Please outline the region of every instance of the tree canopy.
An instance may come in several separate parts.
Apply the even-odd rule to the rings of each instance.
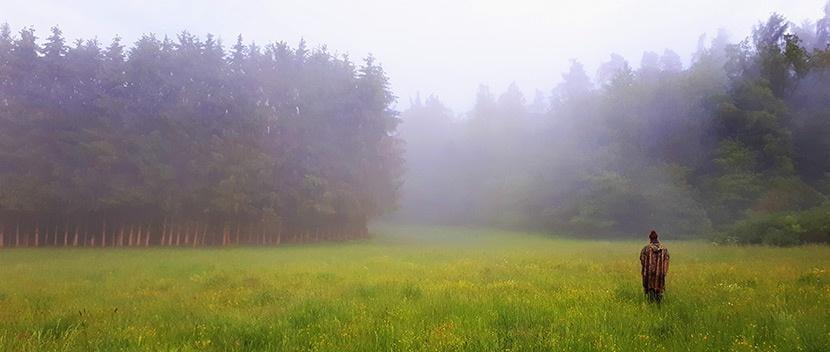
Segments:
[[[367,220],[394,207],[402,166],[401,145],[394,135],[398,120],[385,72],[371,56],[357,66],[346,57],[329,53],[325,47],[309,49],[304,41],[293,48],[282,41],[265,45],[245,44],[240,36],[228,51],[218,39],[210,35],[201,38],[184,31],[174,39],[145,35],[126,48],[117,37],[106,48],[94,39],[66,43],[59,28],[53,28],[41,46],[33,29],[25,28],[14,36],[7,24],[0,27],[0,233],[5,233],[5,244],[112,245],[121,242],[146,245],[181,244],[275,243],[281,241],[354,238],[365,235]]]
[[[441,223],[482,224],[575,233],[610,235],[644,233],[653,228],[680,235],[705,234],[727,229],[741,220],[789,211],[802,211],[822,205],[830,194],[830,62],[827,12],[815,25],[795,26],[777,13],[757,25],[748,39],[731,44],[722,30],[712,41],[702,39],[689,67],[684,67],[678,55],[671,51],[644,53],[639,69],[631,66],[622,56],[614,54],[598,70],[592,83],[583,65],[575,60],[550,95],[550,107],[541,113],[528,108],[515,85],[497,98],[486,86],[479,89],[476,106],[463,118],[453,120],[434,97],[425,104],[417,103],[402,113],[401,136],[417,149],[406,150],[412,176],[417,182],[405,185],[401,217]],[[423,196],[433,191],[454,202],[441,203]],[[444,132],[438,135],[424,135],[427,125]],[[830,241],[830,231],[821,237]]]

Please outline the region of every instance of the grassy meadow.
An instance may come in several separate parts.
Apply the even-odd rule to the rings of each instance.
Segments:
[[[787,248],[714,246],[707,242],[664,239],[672,254],[666,298],[661,306],[647,304],[641,294],[638,255],[644,241],[577,240],[529,234],[454,228],[375,228],[376,238],[366,241],[285,246],[273,248],[187,249],[0,249],[0,351],[512,351],[830,351],[830,246],[808,246]]]

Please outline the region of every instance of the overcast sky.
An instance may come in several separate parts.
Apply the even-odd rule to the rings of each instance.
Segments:
[[[536,88],[548,92],[559,80],[572,58],[581,61],[591,74],[613,52],[621,54],[636,68],[644,50],[662,52],[666,47],[675,50],[687,61],[702,33],[714,34],[718,28],[725,28],[734,40],[746,37],[753,25],[773,12],[781,13],[794,22],[820,18],[825,0],[641,0],[633,1],[477,0],[430,0],[410,1],[376,0],[178,1],[144,0],[119,1],[67,0],[1,0],[0,22],[7,21],[15,30],[33,25],[43,39],[51,26],[59,25],[68,39],[96,37],[106,43],[116,34],[131,42],[143,33],[174,34],[186,29],[196,34],[214,33],[230,44],[240,32],[248,41],[265,42],[283,40],[295,45],[302,36],[314,47],[325,43],[331,51],[349,53],[353,59],[373,53],[390,75],[393,89],[399,97],[398,108],[407,108],[410,99],[419,91],[423,96],[434,93],[457,112],[465,112],[472,104],[479,83],[488,84],[497,94],[515,81],[531,101]]]

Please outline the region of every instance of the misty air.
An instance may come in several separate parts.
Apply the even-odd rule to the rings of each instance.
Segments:
[[[830,2],[825,0],[713,1],[602,0],[589,4],[542,1],[376,1],[76,1],[33,0],[0,7],[0,351],[827,351],[830,345]]]

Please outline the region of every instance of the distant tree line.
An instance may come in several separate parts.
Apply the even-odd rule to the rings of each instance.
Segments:
[[[402,115],[401,135],[407,142],[408,173],[399,217],[420,222],[482,224],[584,234],[645,234],[651,227],[677,235],[697,235],[723,231],[729,233],[736,222],[790,212],[810,211],[811,229],[792,223],[787,233],[756,234],[747,243],[781,243],[787,235],[797,241],[830,241],[830,220],[816,221],[830,218],[830,208],[816,212],[830,194],[830,29],[830,3],[820,21],[794,26],[777,13],[755,27],[751,38],[731,44],[723,31],[710,41],[702,37],[690,66],[684,68],[680,57],[672,51],[645,53],[637,70],[616,54],[601,66],[593,81],[576,60],[550,96],[539,92],[529,104],[515,85],[496,98],[484,85],[479,90],[475,106],[464,118],[458,119],[435,97],[416,99]]]
[[[174,40],[145,35],[127,49],[117,37],[105,48],[94,40],[79,40],[69,45],[56,27],[41,45],[33,29],[25,28],[15,35],[5,24],[0,29],[0,246],[190,246],[243,244],[277,244],[287,242],[352,239],[367,236],[367,220],[393,207],[402,167],[401,146],[394,134],[398,120],[384,71],[370,56],[358,67],[345,56],[330,54],[325,47],[309,50],[303,41],[294,49],[279,41],[262,47],[239,40],[228,50],[212,35],[201,39],[184,31]]]

